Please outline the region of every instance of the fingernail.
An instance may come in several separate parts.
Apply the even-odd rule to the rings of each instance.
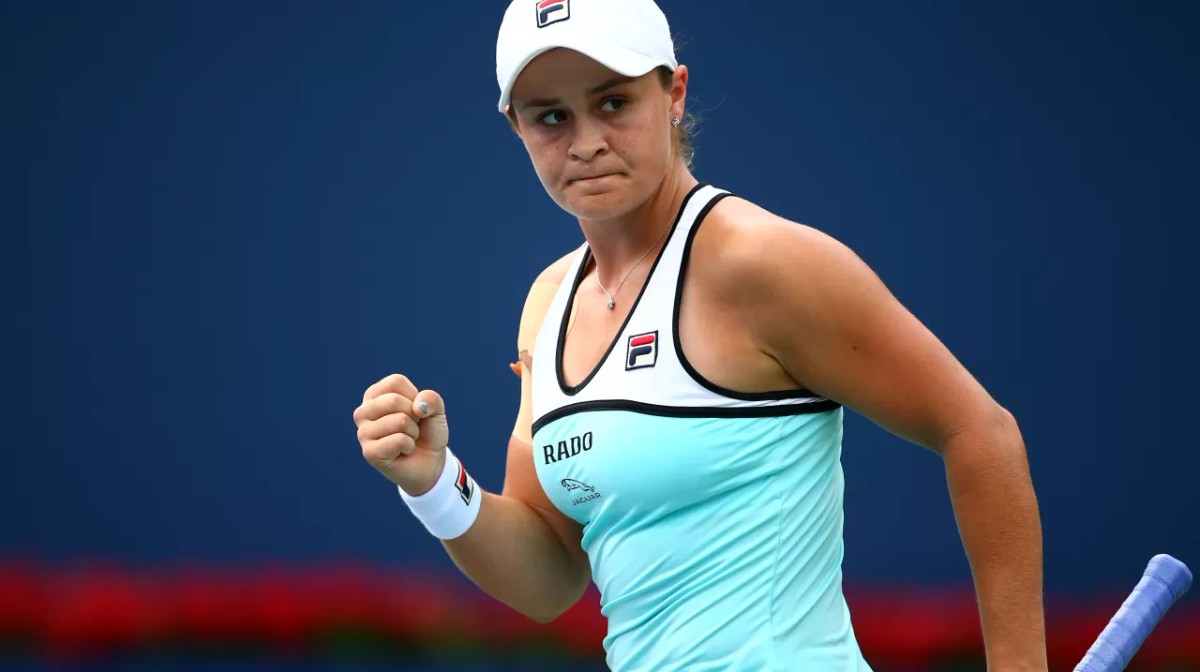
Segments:
[[[430,411],[429,407],[427,403],[423,401],[419,401],[416,405],[423,415],[428,415]]]

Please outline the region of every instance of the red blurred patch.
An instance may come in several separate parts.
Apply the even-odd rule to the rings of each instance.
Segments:
[[[186,564],[154,573],[101,562],[51,569],[15,560],[0,561],[0,643],[41,651],[51,658],[71,658],[154,647],[201,649],[232,646],[289,653],[318,649],[330,638],[348,633],[406,649],[434,650],[467,643],[498,651],[552,643],[573,656],[595,659],[603,656],[601,644],[607,627],[594,589],[555,622],[541,626],[494,600],[457,576],[417,567],[374,567],[351,562],[314,566],[216,567]],[[857,635],[866,656],[881,669],[928,665],[936,661],[981,658],[982,640],[974,594],[968,590],[925,590],[890,588],[847,589]],[[1086,601],[1051,600],[1047,609],[1050,667],[1063,670],[1076,663],[1124,599],[1124,595]],[[1143,668],[1200,667],[1200,611],[1186,603],[1177,606],[1139,652],[1135,663]]]

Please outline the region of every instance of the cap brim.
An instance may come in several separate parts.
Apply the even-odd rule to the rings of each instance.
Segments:
[[[628,77],[640,77],[660,66],[670,67],[674,70],[675,65],[611,44],[591,44],[573,39],[570,45],[556,43],[544,45],[531,52],[519,65],[509,77],[499,101],[498,108],[501,113],[505,112],[511,98],[511,91],[517,79],[526,66],[543,53],[558,48],[563,48],[576,51],[598,62],[611,70]]]

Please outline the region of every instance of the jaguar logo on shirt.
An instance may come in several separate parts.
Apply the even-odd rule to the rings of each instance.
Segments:
[[[590,492],[594,492],[594,487],[579,481],[572,479],[561,479],[561,485],[569,491],[580,489]]]
[[[579,490],[589,493],[585,496],[579,497],[573,500],[572,504],[577,505],[600,498],[601,494],[595,491],[595,487],[574,479],[561,479],[561,485],[569,492]]]

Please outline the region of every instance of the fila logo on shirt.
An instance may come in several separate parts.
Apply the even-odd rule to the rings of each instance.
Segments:
[[[537,21],[538,28],[544,28],[555,23],[570,19],[570,0],[538,0],[536,3]]]
[[[658,348],[658,331],[630,336],[628,340],[626,363],[626,370],[653,367],[656,363]]]

